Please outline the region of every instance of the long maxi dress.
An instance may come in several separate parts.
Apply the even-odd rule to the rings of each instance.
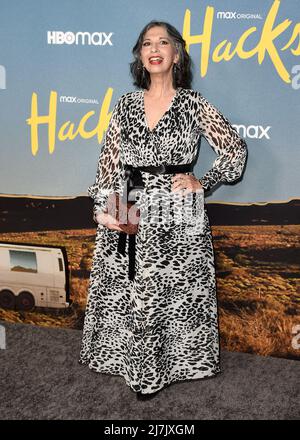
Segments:
[[[160,223],[141,221],[136,237],[135,276],[133,280],[128,280],[128,250],[123,254],[117,252],[119,233],[98,223],[97,227],[79,360],[79,364],[86,364],[94,371],[122,376],[133,391],[152,394],[172,382],[209,377],[221,372],[220,365],[219,334],[214,253],[211,229],[204,202],[200,224],[190,232],[171,217],[170,221]],[[123,163],[135,166],[188,163],[196,158],[202,135],[217,155],[212,166],[200,179],[203,187],[202,194],[220,182],[234,182],[242,175],[247,155],[247,144],[221,112],[198,91],[178,87],[169,107],[152,131],[148,128],[145,112],[143,89],[123,94],[114,106],[99,157],[95,181],[87,190],[94,203],[94,214],[106,206],[108,195],[114,191],[123,192]],[[142,171],[145,192],[137,202],[141,208],[153,204],[154,196],[160,191],[162,198],[171,192],[172,174],[155,175]],[[201,192],[193,199],[201,201]]]

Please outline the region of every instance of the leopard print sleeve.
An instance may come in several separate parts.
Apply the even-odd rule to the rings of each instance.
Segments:
[[[200,98],[200,113],[199,117],[200,123],[200,132],[205,138],[218,156],[215,160],[211,169],[206,172],[199,180],[205,191],[209,190],[219,182],[233,182],[241,176],[245,165],[247,154],[247,145],[244,139],[238,133],[227,118],[212,104],[203,96],[199,94]]]
[[[106,206],[109,194],[116,190],[118,184],[120,172],[120,140],[121,126],[122,96],[117,102],[112,112],[107,129],[105,133],[104,140],[100,153],[97,166],[95,181],[87,190],[88,195],[94,200],[93,211],[93,218],[95,222],[96,220],[95,216],[98,211],[103,211]]]

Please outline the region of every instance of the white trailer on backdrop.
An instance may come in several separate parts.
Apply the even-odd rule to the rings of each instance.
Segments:
[[[6,242],[0,241],[0,307],[7,309],[32,310],[36,307],[57,308],[61,309],[66,308],[72,303],[69,296],[69,274],[67,256],[65,248],[61,246],[52,246]]]

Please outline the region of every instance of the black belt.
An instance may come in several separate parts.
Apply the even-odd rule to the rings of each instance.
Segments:
[[[148,172],[155,175],[164,174],[181,173],[193,171],[195,160],[192,163],[186,164],[171,165],[147,166],[134,167],[128,164],[124,164],[125,175],[124,182],[124,189],[123,196],[126,195],[127,201],[123,198],[123,202],[127,202],[128,198],[129,192],[133,189],[141,189],[144,187],[142,177],[140,171]],[[129,253],[129,279],[133,281],[135,273],[135,246],[136,234],[128,234],[124,231],[120,231],[119,234],[118,246],[117,248],[118,252],[125,256],[126,236],[129,235],[129,247],[128,245]]]

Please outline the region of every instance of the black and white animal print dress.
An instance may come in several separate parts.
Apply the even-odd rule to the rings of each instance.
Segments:
[[[175,216],[166,221],[158,214],[154,215],[156,222],[141,221],[136,239],[135,276],[133,280],[128,280],[128,243],[124,255],[117,252],[119,233],[98,223],[89,287],[79,362],[98,372],[121,375],[132,390],[144,393],[152,393],[173,382],[212,376],[220,372],[218,321],[214,256],[211,230],[204,201],[199,212],[199,223],[190,228],[188,223],[174,221]],[[247,156],[247,145],[230,123],[199,91],[178,87],[169,107],[152,131],[148,128],[144,105],[144,90],[138,90],[124,94],[118,99],[111,116],[99,158],[95,183],[88,188],[88,193],[94,202],[94,213],[105,207],[109,193],[116,190],[122,192],[123,172],[122,163],[138,166],[169,164],[183,164],[191,162],[197,155],[201,136],[205,137],[217,156],[211,168],[200,179],[204,190],[194,193],[193,203],[205,200],[203,194],[219,182],[233,182],[241,176]],[[161,198],[171,194],[172,174],[156,175],[141,171],[145,188],[137,202],[142,209],[153,204],[155,194],[161,194]]]

